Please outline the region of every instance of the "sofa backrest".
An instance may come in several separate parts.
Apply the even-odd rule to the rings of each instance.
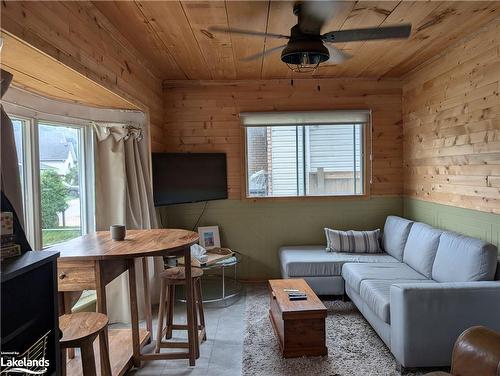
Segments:
[[[385,251],[386,252],[400,261],[403,261],[403,255],[405,246],[411,227],[414,222],[400,217],[394,216],[388,216],[385,223],[382,241],[382,244]]]
[[[433,265],[439,243],[440,237],[443,231],[434,228],[426,224],[418,222],[415,222],[411,227],[404,250],[403,261],[415,270],[429,278],[431,278]]]
[[[497,266],[497,258],[498,252],[495,246],[479,239],[468,237],[456,233],[444,231],[441,235],[432,270],[432,279],[438,282],[456,282],[479,281],[485,281],[494,279]]]

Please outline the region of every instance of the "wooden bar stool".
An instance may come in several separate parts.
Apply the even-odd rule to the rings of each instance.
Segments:
[[[111,376],[107,332],[108,319],[106,315],[94,312],[79,312],[81,313],[65,314],[59,317],[59,327],[63,334],[60,340],[61,352],[61,364],[62,374],[66,375],[66,349],[73,348],[80,348],[83,373],[84,376],[96,376],[96,368],[93,344],[97,336],[99,336],[99,347],[101,354],[101,376]]]
[[[160,274],[161,282],[161,288],[158,318],[157,339],[155,350],[156,354],[160,352],[160,348],[189,348],[189,342],[182,342],[164,341],[163,338],[168,339],[172,338],[172,330],[187,330],[189,326],[185,325],[174,324],[173,319],[174,314],[175,290],[175,285],[185,285],[185,275],[183,267],[174,267],[165,270]],[[205,322],[201,288],[201,278],[203,271],[198,268],[191,268],[191,273],[193,281],[193,293],[195,305],[194,320],[194,327],[199,330],[192,330],[195,334],[195,357],[199,359],[199,344],[206,340]],[[189,358],[189,352],[185,353],[174,353],[168,355],[173,359]],[[165,319],[165,326],[163,325]]]

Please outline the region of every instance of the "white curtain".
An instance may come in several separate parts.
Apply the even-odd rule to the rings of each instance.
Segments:
[[[1,156],[0,160],[1,182],[1,189],[9,200],[17,215],[20,224],[24,229],[24,223],[21,182],[19,174],[19,167],[16,150],[13,127],[10,119],[4,110],[3,105],[0,105],[0,113],[1,117],[0,122],[0,144]],[[1,84],[0,98],[2,98],[9,88],[13,75],[6,71],[1,70],[0,75]]]
[[[150,154],[146,134],[142,126],[129,124],[101,123],[93,123],[95,144],[94,154],[95,158],[95,203],[96,207],[95,216],[97,230],[109,230],[109,226],[113,224],[125,224],[128,229],[147,229],[157,227],[156,216],[153,203],[151,182],[150,163]],[[130,305],[127,273],[122,274],[106,287],[108,315],[110,322],[130,322]],[[156,275],[159,270],[163,270],[161,258],[148,259],[149,276],[152,298],[157,297],[158,286]],[[143,303],[142,263],[136,259],[139,308],[142,313]]]

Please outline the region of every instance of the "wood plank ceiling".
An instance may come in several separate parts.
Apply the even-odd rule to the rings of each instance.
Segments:
[[[289,34],[290,29],[297,21],[292,11],[294,1],[130,1],[95,1],[95,5],[145,57],[152,62],[159,77],[166,79],[211,79],[216,80],[289,78],[293,75],[280,60],[280,51],[250,62],[240,61],[243,57],[258,53],[283,44],[283,40],[244,36],[227,33],[212,33],[207,30],[211,26],[217,26],[250,29],[258,31]],[[340,65],[323,66],[314,73],[314,77],[400,77],[434,56],[455,41],[476,30],[500,15],[500,2],[458,1],[431,2],[411,1],[340,1],[336,14],[322,31],[390,25],[401,23],[412,23],[413,28],[410,40],[380,41],[345,43],[335,45],[355,56],[351,60]]]
[[[109,90],[51,57],[36,49],[15,37],[2,31],[1,35],[3,42],[1,57],[1,64],[4,69],[13,74],[14,78],[13,85],[47,97],[64,101],[98,107],[120,109],[138,109],[138,107]]]

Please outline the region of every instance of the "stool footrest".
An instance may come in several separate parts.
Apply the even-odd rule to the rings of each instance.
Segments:
[[[189,343],[187,342],[168,342],[162,341],[159,343],[159,347],[162,348],[189,348]]]
[[[187,342],[181,342],[169,341],[157,340],[156,346],[155,353],[159,353],[159,349],[162,348],[189,348],[189,343]],[[206,333],[205,328],[200,328],[198,331],[199,344],[203,343],[206,339],[205,335]]]
[[[161,360],[166,359],[189,359],[190,355],[189,352],[174,352],[170,353],[150,353],[141,355],[140,359],[143,361]]]

